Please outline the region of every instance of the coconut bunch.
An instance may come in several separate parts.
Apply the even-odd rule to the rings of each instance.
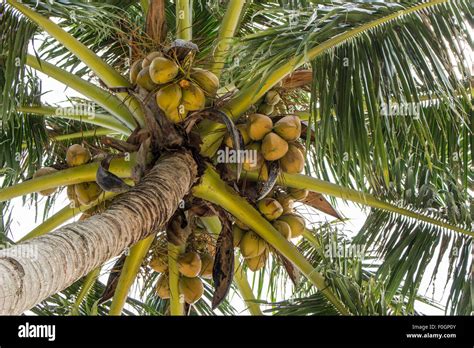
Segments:
[[[249,115],[246,123],[237,125],[236,127],[243,141],[245,150],[252,150],[257,152],[257,158],[254,162],[248,155],[244,160],[242,167],[247,171],[259,171],[262,179],[266,181],[268,174],[268,168],[264,161],[279,161],[280,167],[284,172],[292,174],[301,173],[304,168],[305,159],[304,156],[305,150],[303,145],[298,141],[301,136],[301,121],[299,117],[294,115],[285,116],[274,122],[272,118],[266,115],[258,113],[254,113]],[[227,134],[224,140],[224,145],[231,148],[234,146],[230,134]]]
[[[179,291],[186,303],[193,304],[202,297],[204,290],[202,279],[212,279],[212,274],[214,263],[214,246],[210,237],[200,228],[196,228],[186,242],[185,252],[178,256],[177,262],[179,273]],[[161,273],[156,284],[156,292],[159,297],[163,299],[170,299],[168,260],[168,255],[162,250],[166,250],[166,246],[157,249],[162,252],[155,252],[149,264],[154,271]]]
[[[75,208],[81,206],[87,206],[97,200],[103,191],[96,182],[85,182],[67,186],[67,195],[70,201],[71,207]],[[78,144],[74,144],[69,147],[66,153],[66,160],[68,167],[73,167],[83,165],[91,162],[92,158],[90,151],[86,148]]]
[[[136,84],[147,91],[155,93],[155,97],[157,105],[171,122],[176,123],[183,121],[190,112],[203,110],[206,104],[206,98],[214,98],[219,87],[219,80],[216,75],[207,70],[193,66],[193,54],[181,58],[175,49],[168,48],[163,51],[156,51],[149,54],[143,59],[138,60],[133,63],[130,69],[130,81],[134,84]]]
[[[85,183],[76,184],[67,186],[67,195],[70,201],[71,207],[88,206],[97,199],[102,192],[101,188],[94,182],[83,182]],[[78,144],[73,144],[67,149],[66,156],[66,162],[68,167],[75,167],[89,163],[92,159],[90,151],[86,148]],[[57,170],[51,167],[44,167],[36,171],[32,178],[37,178],[55,173]],[[50,188],[52,189],[43,190],[38,193],[44,196],[49,196],[56,192],[57,188]]]
[[[257,202],[257,207],[260,212],[272,225],[277,230],[289,241],[302,235],[305,229],[305,221],[303,217],[295,213],[293,207],[294,202],[304,200],[308,194],[308,190],[287,189],[279,188],[274,190],[272,195]],[[249,229],[249,227],[237,220],[233,224],[232,229],[234,240],[234,247],[238,247],[243,257],[248,268],[254,272],[263,268],[269,255],[270,249],[269,245],[255,232]]]

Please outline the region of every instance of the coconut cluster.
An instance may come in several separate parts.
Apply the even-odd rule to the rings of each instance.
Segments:
[[[102,192],[101,188],[94,182],[86,182],[67,186],[67,195],[73,208],[81,206],[87,206],[97,200]],[[69,167],[75,167],[89,163],[92,159],[90,151],[86,148],[78,144],[73,144],[67,149],[66,156],[66,162]],[[57,170],[51,167],[44,167],[35,172],[32,178],[37,178],[55,173]],[[56,192],[57,188],[52,188],[38,192],[44,196],[49,196]]]
[[[305,229],[305,221],[303,217],[295,213],[293,206],[294,202],[304,200],[308,194],[308,190],[276,188],[269,196],[257,202],[257,207],[260,212],[273,226],[278,231],[289,241],[302,235]],[[245,262],[250,270],[255,271],[260,269],[264,266],[269,254],[269,246],[258,234],[240,221],[236,220],[233,225],[234,247],[239,247],[242,255],[245,259]]]
[[[192,66],[189,59],[181,60],[171,53],[166,54],[160,51],[150,52],[144,59],[137,60],[133,63],[130,69],[130,78],[131,82],[150,92],[155,93],[156,103],[168,119],[174,123],[178,123],[184,120],[189,112],[203,110],[206,104],[206,98],[214,98],[219,87],[219,80],[216,75],[209,71],[204,69]],[[163,52],[175,52],[172,50],[166,50]]]
[[[302,127],[300,117],[293,115],[284,116],[275,122],[276,118],[272,118],[264,114],[255,113],[249,115],[246,123],[237,125],[236,127],[243,141],[245,150],[256,151],[257,155],[256,160],[250,156],[245,157],[242,166],[245,171],[259,171],[261,178],[266,181],[268,174],[268,169],[265,161],[279,161],[280,167],[284,172],[292,174],[301,173],[304,169],[305,158],[304,157],[305,150],[303,145],[298,141],[301,136]],[[231,136],[228,133],[224,140],[224,145],[232,149],[233,143]]]
[[[211,239],[204,229],[196,227],[192,233],[192,237],[188,238],[185,249],[186,251],[178,256],[177,262],[179,273],[179,291],[186,303],[193,304],[202,297],[204,289],[202,279],[212,279],[212,274],[214,263],[214,257],[215,247]],[[166,246],[157,249],[148,265],[155,271],[161,273],[156,284],[156,292],[159,297],[163,299],[170,299],[168,260],[168,256],[166,252]]]

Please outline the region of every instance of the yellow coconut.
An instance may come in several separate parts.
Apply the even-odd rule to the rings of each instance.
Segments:
[[[156,84],[164,84],[172,81],[178,75],[179,69],[178,65],[173,61],[163,57],[155,57],[152,61],[149,67],[149,73],[152,81]]]
[[[163,57],[163,55],[162,53],[158,51],[154,51],[149,54],[142,60],[141,67],[144,68],[150,66],[152,62],[154,59],[159,57]]]
[[[203,283],[199,278],[195,277],[186,277],[182,276],[179,281],[179,291],[183,296],[186,303],[191,304],[195,303],[202,297],[204,290]]]
[[[264,159],[261,153],[261,147],[260,143],[254,142],[246,147],[245,150],[247,150],[243,160],[242,167],[245,171],[253,171],[259,169],[260,169],[264,162]]]
[[[85,182],[74,185],[74,188],[77,199],[81,205],[89,205],[97,199],[98,199],[102,191],[100,187],[94,182]]]
[[[194,277],[198,276],[201,271],[202,266],[202,262],[199,255],[195,252],[186,252],[188,253],[181,254],[178,258],[177,263],[178,261],[178,268],[179,272],[185,276],[190,277]]]
[[[188,87],[182,89],[182,103],[185,109],[189,111],[198,111],[204,109],[205,105],[205,96],[203,90],[195,84],[191,83]]]
[[[219,87],[219,80],[217,76],[213,73],[207,70],[198,68],[193,68],[190,77],[198,84],[207,95],[212,97],[216,94]]]
[[[284,139],[288,141],[293,141],[298,139],[301,135],[301,121],[299,117],[295,116],[286,116],[281,119],[274,124],[273,132],[274,132]]]
[[[266,242],[257,234],[253,231],[247,231],[243,236],[240,243],[240,249],[242,254],[244,258],[250,258],[255,257],[261,255],[265,251],[266,247]]]
[[[232,228],[233,238],[233,243],[234,247],[239,247],[242,238],[245,233],[246,232],[237,225],[238,224],[233,224]]]
[[[75,185],[69,185],[66,190],[68,199],[70,200],[70,205],[72,208],[76,208],[80,206],[81,205],[79,201],[75,192]]]
[[[278,92],[274,90],[269,90],[271,91],[267,92],[264,99],[266,104],[273,106],[277,104],[281,101],[281,98]]]
[[[58,171],[57,170],[51,167],[45,167],[41,168],[34,173],[33,178],[37,178],[51,174],[52,174]],[[47,189],[45,190],[39,191],[40,194],[44,196],[49,196],[53,194],[56,190],[55,186],[54,188]]]
[[[170,297],[169,279],[167,275],[165,274],[161,274],[158,279],[156,286],[156,292],[158,296],[162,299],[169,299]]]
[[[261,148],[263,157],[269,161],[274,161],[279,159],[283,157],[288,151],[288,144],[285,140],[275,133],[271,132],[265,136],[262,142],[262,146]]]
[[[177,109],[172,109],[164,111],[164,113],[167,119],[176,124],[182,122],[186,117],[187,113],[185,110],[184,114],[180,112],[180,108],[175,108]]]
[[[214,262],[214,258],[208,253],[201,253],[200,256],[202,264],[201,271],[199,275],[201,277],[207,279],[212,279],[213,270]]]
[[[305,189],[303,189],[289,188],[288,191],[289,195],[298,201],[301,201],[307,198],[309,191]]]
[[[286,222],[290,227],[291,228],[291,232],[292,238],[298,237],[298,236],[302,235],[305,229],[305,222],[304,218],[298,215],[294,214],[286,214],[281,216],[281,217],[277,220]]]
[[[274,221],[272,225],[278,231],[288,240],[290,240],[292,237],[292,233],[290,225],[286,222],[281,220],[276,220],[278,221]]]
[[[255,272],[263,268],[266,262],[268,253],[266,252],[265,252],[260,255],[256,257],[252,258],[249,258],[245,259],[245,262],[248,267],[251,271]]]
[[[131,83],[134,84],[138,81],[137,80],[138,75],[142,69],[142,64],[143,60],[140,59],[140,60],[135,61],[131,66],[129,75]]]
[[[257,204],[259,210],[264,216],[267,220],[272,221],[277,219],[281,216],[283,212],[283,208],[281,204],[275,199],[267,197],[259,201]]]
[[[156,88],[156,86],[151,79],[149,70],[149,66],[142,68],[142,69],[137,76],[136,83],[141,87],[149,91],[151,91]]]
[[[292,196],[284,194],[277,196],[277,198],[278,202],[282,205],[283,209],[283,214],[290,213],[293,211],[294,199]]]
[[[74,144],[69,147],[66,154],[66,161],[69,167],[72,167],[82,165],[88,163],[91,159],[91,154],[89,150],[78,144]]]
[[[255,140],[260,140],[264,138],[266,134],[270,133],[272,129],[273,125],[272,120],[268,116],[261,114],[252,114],[249,116],[248,127],[248,132],[250,139]]]
[[[280,163],[281,169],[285,172],[290,174],[294,174],[301,173],[304,169],[305,160],[303,155],[301,151],[297,147],[290,143],[287,153],[280,159]]]
[[[156,94],[156,102],[160,109],[166,112],[168,111],[177,109],[180,106],[182,97],[182,91],[180,86],[176,83],[172,83],[162,88],[160,88]]]
[[[149,264],[149,265],[153,270],[157,272],[162,273],[166,272],[168,269],[168,260],[167,255],[158,255],[154,257],[153,257]]]

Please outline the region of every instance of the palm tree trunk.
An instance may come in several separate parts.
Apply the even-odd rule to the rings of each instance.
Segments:
[[[126,248],[161,228],[173,215],[180,201],[189,191],[197,177],[197,166],[192,156],[185,152],[178,152],[162,158],[137,186],[116,199],[107,211],[82,221],[67,225],[53,232],[4,250],[0,251],[0,315],[15,315],[23,312],[55,293],[62,290],[111,258],[119,255]]]

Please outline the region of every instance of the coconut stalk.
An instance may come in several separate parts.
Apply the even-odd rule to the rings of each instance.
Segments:
[[[79,59],[97,75],[109,88],[126,87],[131,87],[130,82],[105,62],[86,46],[60,27],[60,26],[28,7],[15,0],[7,0],[8,4],[13,7],[27,17],[61,44]],[[140,105],[134,96],[132,96],[127,93],[117,93],[118,97],[122,102],[126,104],[137,120],[141,127],[144,125],[144,115]]]
[[[243,267],[238,257],[236,256],[234,265],[234,281],[243,299],[247,306],[247,308],[251,315],[256,316],[262,316],[263,314],[261,311],[259,303],[255,302],[258,300],[255,297],[248,281],[246,273],[243,271]]]
[[[137,276],[146,255],[156,235],[155,233],[149,236],[145,239],[138,242],[132,247],[130,248],[129,255],[126,257],[113,298],[109,313],[109,315],[120,315],[124,306],[130,290]]]
[[[226,12],[220,26],[216,45],[213,56],[213,62],[210,71],[214,73],[218,78],[220,77],[226,61],[231,41],[234,36],[241,18],[243,8],[245,4],[245,0],[230,0],[227,5]]]
[[[350,201],[374,208],[392,212],[447,229],[451,230],[473,237],[474,232],[461,228],[438,219],[432,218],[397,206],[390,203],[379,200],[375,196],[352,189],[300,174],[295,174],[281,173],[277,180],[277,184],[292,188],[305,189],[345,200]],[[258,175],[247,171],[246,175],[249,180],[258,180]]]
[[[86,182],[95,181],[97,171],[99,166],[99,162],[94,162],[87,164],[70,168],[47,175],[31,179],[15,185],[0,189],[0,202],[9,200],[21,196],[53,188]],[[135,155],[131,153],[130,158],[113,159],[111,163],[109,171],[121,178],[126,178],[130,177],[132,169],[135,164]]]
[[[177,246],[171,243],[168,243],[168,273],[170,293],[170,315],[175,316],[184,316],[184,301],[181,296],[179,290],[179,283],[180,275],[177,262],[179,255],[185,251],[185,245]]]
[[[109,135],[116,134],[116,132],[115,131],[103,128],[98,128],[96,129],[73,133],[60,135],[51,138],[55,141],[63,141],[84,138],[92,137]]]
[[[126,108],[122,101],[104,90],[91,83],[84,80],[79,77],[42,60],[39,60],[37,57],[27,54],[26,64],[34,69],[47,75],[75,90],[88,98],[94,101],[116,117],[125,124],[128,128],[133,129],[136,127],[133,114]]]
[[[179,39],[190,41],[192,40],[192,0],[176,0],[176,37]]]
[[[121,134],[128,136],[132,133],[132,129],[115,119],[113,115],[107,114],[86,115],[83,113],[77,113],[73,111],[69,112],[68,108],[59,108],[43,106],[37,106],[31,107],[27,106],[17,107],[17,111],[29,115],[33,114],[40,116],[60,118],[73,120],[95,125],[118,132]]]
[[[333,293],[327,285],[323,276],[313,268],[311,264],[304,258],[294,245],[290,243],[244,198],[227,185],[211,167],[208,167],[203,175],[199,184],[193,188],[193,192],[194,196],[204,199],[220,206],[226,210],[253,230],[296,266],[311,282],[320,291],[321,291],[340,313],[345,315],[349,314],[347,310],[342,303]]]

